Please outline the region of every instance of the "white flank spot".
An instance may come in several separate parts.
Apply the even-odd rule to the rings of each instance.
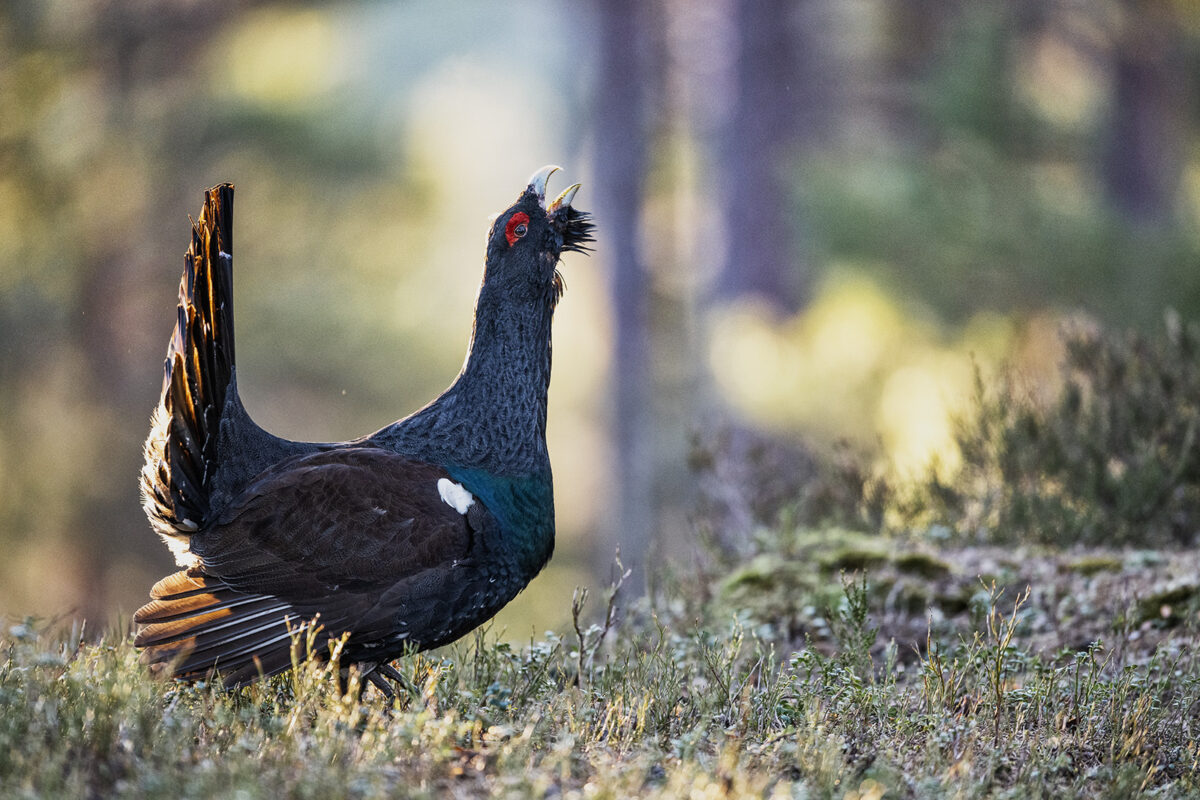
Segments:
[[[440,478],[437,483],[438,492],[442,500],[452,507],[460,514],[465,515],[470,507],[474,504],[475,498],[461,485],[446,478]]]

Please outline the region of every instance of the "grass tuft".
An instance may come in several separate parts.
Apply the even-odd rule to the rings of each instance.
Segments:
[[[963,430],[965,469],[954,485],[926,485],[925,526],[898,536],[863,534],[856,524],[881,533],[885,492],[860,469],[827,469],[796,454],[776,459],[759,441],[750,450],[763,465],[807,464],[815,491],[790,500],[783,484],[739,479],[742,487],[769,486],[765,500],[723,490],[697,527],[712,545],[689,573],[656,572],[651,596],[629,600],[620,593],[627,571],[619,564],[590,625],[587,590],[576,591],[570,632],[549,632],[518,647],[481,630],[454,646],[396,661],[407,686],[387,702],[352,669],[342,682],[337,661],[298,663],[292,672],[235,692],[156,679],[140,664],[124,630],[88,640],[82,629],[26,620],[0,629],[0,797],[275,797],[832,798],[1200,797],[1200,553],[1166,545],[1193,542],[1197,516],[1195,331],[1174,327],[1164,345],[1133,339],[1082,339],[1071,346],[1072,379],[1058,403],[1038,409],[1007,396],[985,402],[975,430]],[[714,481],[722,451],[705,449],[696,461]],[[1135,541],[1161,549],[1114,549],[1112,544]]]
[[[335,664],[305,663],[292,673],[237,691],[153,679],[139,664],[126,636],[111,633],[93,643],[31,620],[9,627],[0,640],[0,796],[197,796],[394,797],[492,796],[533,797],[849,797],[1176,796],[1200,791],[1200,758],[1195,720],[1200,704],[1195,615],[1167,627],[1157,621],[1109,620],[1108,635],[1075,648],[1048,641],[1043,630],[1055,593],[978,583],[963,613],[937,621],[932,606],[924,610],[924,631],[914,639],[867,573],[849,574],[796,640],[786,623],[728,607],[720,598],[688,604],[661,597],[616,610],[617,587],[610,587],[600,626],[584,626],[582,595],[572,636],[550,633],[519,648],[482,632],[455,646],[397,662],[412,687],[389,704],[370,687],[360,696],[354,672],[339,691]],[[1092,576],[1049,567],[1046,574],[1101,581],[1108,572]],[[773,584],[750,583],[740,590],[773,591]],[[814,576],[824,573],[819,558],[808,561]]]

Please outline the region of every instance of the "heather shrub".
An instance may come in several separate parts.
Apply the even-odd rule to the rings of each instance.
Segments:
[[[1048,401],[1037,398],[1012,371],[990,382],[977,373],[974,413],[958,420],[956,437],[962,468],[947,480],[932,472],[905,502],[901,517],[909,524],[953,533],[969,541],[1004,543],[1021,542],[1123,546],[1183,546],[1194,544],[1200,531],[1200,448],[1196,447],[1200,412],[1200,329],[1169,314],[1162,334],[1150,336],[1132,332],[1120,334],[1081,329],[1066,332],[1061,388]]]

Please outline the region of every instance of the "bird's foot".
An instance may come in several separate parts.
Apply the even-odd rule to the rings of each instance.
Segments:
[[[358,690],[360,699],[368,684],[374,686],[386,699],[389,705],[398,697],[397,688],[401,689],[400,696],[411,697],[418,693],[417,688],[401,673],[388,663],[363,663],[358,665],[360,672],[360,679]],[[347,688],[340,683],[348,674],[344,671],[339,676],[339,688],[344,692]]]

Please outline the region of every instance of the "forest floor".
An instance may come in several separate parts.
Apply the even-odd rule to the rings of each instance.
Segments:
[[[339,696],[325,666],[312,666],[233,692],[152,679],[141,666],[126,634],[114,631],[98,641],[33,622],[7,623],[0,633],[0,797],[181,797],[377,797],[796,797],[869,799],[919,797],[1200,797],[1200,665],[1195,646],[1200,624],[1200,554],[1174,552],[932,547],[826,529],[774,534],[733,568],[660,577],[649,599],[615,598],[619,610],[605,628],[606,597],[590,599],[577,618],[602,620],[514,647],[487,630],[454,646],[396,662],[414,685],[391,705],[375,689]]]

